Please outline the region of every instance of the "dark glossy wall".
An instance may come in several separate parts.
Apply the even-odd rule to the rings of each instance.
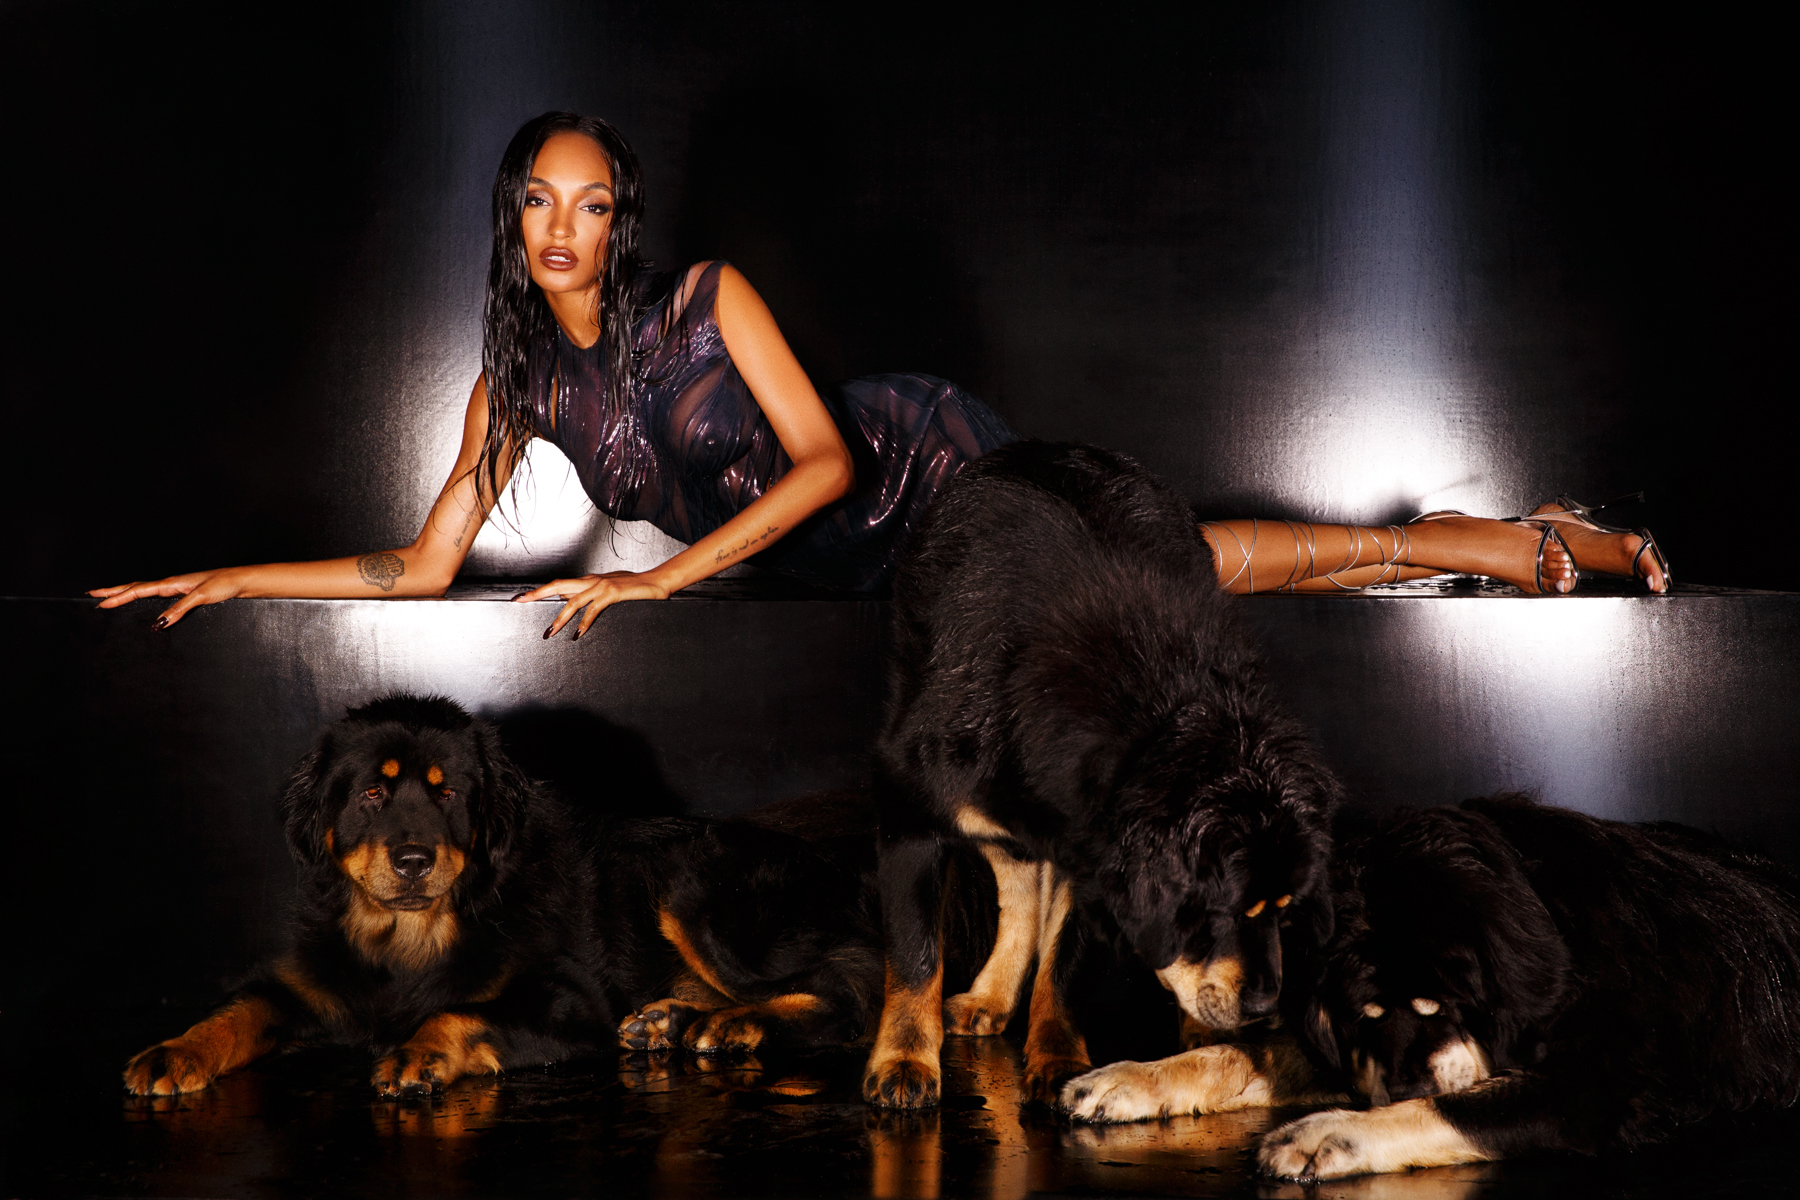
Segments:
[[[638,145],[649,185],[648,250],[664,262],[727,256],[760,287],[814,377],[915,368],[963,380],[1027,433],[1098,441],[1140,454],[1209,512],[1384,519],[1442,506],[1505,514],[1564,490],[1588,500],[1648,488],[1647,510],[1684,579],[1744,586],[1800,587],[1781,535],[1795,509],[1771,416],[1787,405],[1789,232],[1773,183],[1783,165],[1774,43],[1723,10],[1694,10],[1676,24],[1590,5],[1371,2],[1191,7],[1172,25],[1158,6],[1113,5],[1073,22],[933,6],[418,2],[283,6],[9,3],[0,9],[0,79],[7,437],[22,510],[0,569],[0,594],[45,594],[211,564],[356,551],[409,541],[446,469],[478,358],[488,180],[510,130],[541,109],[565,106],[610,115]],[[487,533],[470,570],[523,575],[633,550],[601,535],[547,463],[530,543]]]

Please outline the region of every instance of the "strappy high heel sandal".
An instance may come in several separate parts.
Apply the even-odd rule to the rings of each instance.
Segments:
[[[1525,517],[1500,519],[1505,523],[1538,529],[1541,533],[1535,550],[1533,581],[1536,595],[1568,595],[1546,587],[1543,574],[1544,547],[1553,539],[1573,565],[1576,561],[1574,554],[1552,521]],[[1460,510],[1438,510],[1412,519],[1408,524],[1454,516],[1471,516]]]
[[[1601,505],[1591,506],[1582,504],[1564,495],[1556,496],[1552,502],[1556,507],[1555,511],[1533,513],[1527,520],[1547,520],[1555,516],[1568,516],[1572,522],[1594,532],[1613,535],[1634,535],[1640,538],[1640,545],[1630,564],[1631,576],[1648,582],[1647,577],[1640,569],[1643,557],[1649,554],[1656,569],[1663,579],[1664,587],[1659,594],[1666,593],[1673,583],[1672,568],[1650,530],[1642,527],[1634,529],[1603,524],[1593,519],[1593,513],[1623,500],[1641,500],[1644,494],[1640,492],[1620,497]]]

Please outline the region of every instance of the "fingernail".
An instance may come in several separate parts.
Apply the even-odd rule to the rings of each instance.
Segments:
[[[542,637],[546,640],[550,639],[555,634],[555,628],[554,625],[546,629]]]
[[[153,624],[153,630],[163,630],[167,628],[170,623],[169,619],[166,615],[162,615],[157,618]]]
[[[512,601],[517,601],[529,594],[532,589],[522,589],[511,597]]]
[[[582,629],[578,628],[573,636],[572,640],[579,640],[584,632]]]

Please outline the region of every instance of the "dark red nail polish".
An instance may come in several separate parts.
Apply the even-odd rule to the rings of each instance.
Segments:
[[[164,615],[158,617],[153,624],[153,630],[164,630],[169,626],[170,622],[168,616]]]
[[[555,631],[554,625],[545,630],[543,637],[546,640],[550,639],[553,635]]]

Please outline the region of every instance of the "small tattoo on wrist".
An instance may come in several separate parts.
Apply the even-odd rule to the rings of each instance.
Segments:
[[[748,538],[738,545],[722,548],[715,553],[715,562],[719,563],[748,551],[753,546],[759,546],[764,543],[779,530],[778,526],[770,525],[762,534]]]
[[[399,556],[391,552],[375,552],[359,557],[356,563],[362,581],[385,592],[392,591],[395,581],[405,573],[405,564]]]

